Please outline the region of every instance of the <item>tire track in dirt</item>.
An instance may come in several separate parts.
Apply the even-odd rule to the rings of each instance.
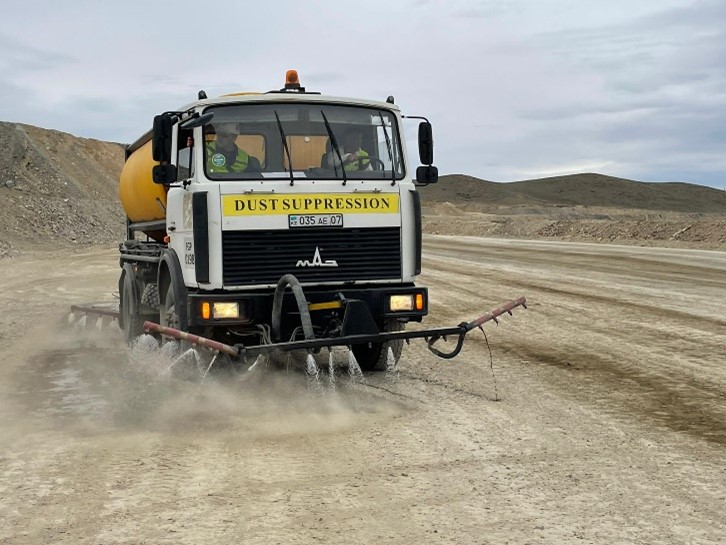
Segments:
[[[560,278],[560,287],[554,288],[539,279],[519,279],[526,276],[509,274],[502,279],[496,291],[501,293],[503,285],[525,291],[531,300],[541,300],[544,306],[539,309],[547,318],[543,324],[537,316],[538,323],[548,334],[541,332],[522,341],[505,342],[498,348],[499,352],[528,364],[546,365],[558,370],[553,378],[564,372],[581,379],[566,382],[570,391],[582,398],[595,396],[592,400],[616,416],[637,414],[657,424],[718,444],[726,444],[726,418],[723,373],[709,380],[708,370],[718,372],[719,362],[713,356],[726,342],[725,321],[711,316],[696,316],[686,311],[659,307],[657,303],[623,300],[612,294],[583,293],[581,288]],[[477,277],[486,281],[497,276],[497,267],[484,259],[485,250],[458,253],[454,261],[448,258],[448,247],[443,255],[429,253],[428,274],[435,285],[446,287],[447,300],[463,304],[481,295],[481,287],[466,279]],[[640,325],[637,329],[624,329],[621,322],[629,322]],[[581,316],[598,316],[594,324],[583,322]],[[647,344],[639,346],[636,335],[642,335]],[[692,372],[686,373],[678,363],[680,359]],[[553,295],[558,298],[555,308],[550,303]],[[584,339],[588,348],[583,350],[581,346]],[[483,343],[476,337],[473,344]],[[639,357],[647,358],[644,366]],[[656,325],[648,328],[648,321]],[[697,368],[701,376],[692,371]]]

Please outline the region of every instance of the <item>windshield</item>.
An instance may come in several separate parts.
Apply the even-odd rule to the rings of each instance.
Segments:
[[[373,108],[324,104],[279,104],[257,104],[213,107],[205,111],[214,113],[213,121],[204,127],[205,143],[205,171],[208,178],[213,180],[234,179],[290,179],[291,168],[295,180],[314,179],[401,179],[404,175],[398,127],[392,112]]]

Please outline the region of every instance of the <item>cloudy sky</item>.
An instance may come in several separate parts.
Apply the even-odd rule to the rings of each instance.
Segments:
[[[327,94],[382,99],[393,94],[405,114],[428,116],[434,125],[437,164],[443,173],[464,173],[491,180],[505,181],[589,171],[648,181],[684,181],[726,188],[726,0],[401,0],[333,1],[303,0],[175,2],[75,0],[70,2],[28,0],[4,4],[0,21],[0,120],[27,123],[100,139],[129,142],[149,128],[154,114],[189,103],[202,88],[211,96],[241,90],[267,90],[280,87],[287,68],[297,68],[304,86]]]

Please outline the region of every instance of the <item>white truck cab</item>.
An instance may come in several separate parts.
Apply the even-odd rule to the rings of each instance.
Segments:
[[[128,223],[127,242],[121,245],[122,322],[130,338],[138,333],[140,320],[157,318],[164,324],[232,344],[254,336],[262,342],[401,330],[408,321],[421,321],[428,311],[427,290],[414,284],[421,269],[421,207],[416,185],[437,181],[430,124],[424,119],[419,126],[419,155],[423,166],[412,168],[403,137],[403,116],[391,96],[386,102],[332,97],[304,91],[292,70],[283,89],[262,94],[239,94],[210,99],[201,91],[198,100],[177,111],[156,116],[153,130],[127,148],[127,158],[152,141],[153,181],[166,189],[163,220]],[[351,346],[363,369],[382,369],[384,353],[391,344],[398,358],[402,340]],[[138,232],[153,233],[146,241],[138,241]]]

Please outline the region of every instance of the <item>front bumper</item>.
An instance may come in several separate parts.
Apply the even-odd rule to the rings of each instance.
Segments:
[[[348,300],[356,300],[364,302],[373,318],[379,320],[390,318],[419,322],[428,314],[428,289],[411,285],[384,286],[347,288],[305,288],[305,295],[313,313],[317,307],[327,307],[322,312],[331,309],[323,303]],[[268,292],[197,292],[188,296],[189,325],[193,327],[226,326],[243,326],[271,322],[274,289]],[[201,307],[205,302],[212,305],[216,302],[238,302],[240,314],[238,318],[215,319],[211,317],[204,320]],[[390,295],[416,295],[421,294],[423,298],[422,308],[402,311],[392,311],[389,306]],[[286,294],[282,311],[298,312],[292,294]]]

